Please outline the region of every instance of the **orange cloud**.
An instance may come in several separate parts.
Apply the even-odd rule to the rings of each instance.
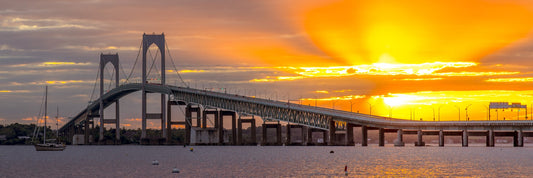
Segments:
[[[523,78],[494,78],[488,79],[485,81],[490,82],[533,82],[533,77],[525,77]]]
[[[334,58],[340,58],[348,64],[363,64],[380,62],[393,63],[414,63],[430,60],[455,61],[463,59],[474,60],[482,57],[526,37],[533,28],[533,10],[527,5],[518,0],[500,1],[470,0],[441,0],[427,1],[423,0],[403,1],[372,1],[344,0],[317,7],[306,12],[303,27],[315,44]]]

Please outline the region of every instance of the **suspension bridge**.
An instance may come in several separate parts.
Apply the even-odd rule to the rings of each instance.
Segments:
[[[126,75],[119,62],[118,54],[101,54],[99,70],[100,95],[58,130],[72,142],[82,136],[83,144],[91,143],[89,133],[99,123],[99,142],[103,142],[104,125],[115,125],[115,141],[120,141],[120,107],[119,102],[121,98],[138,91],[142,91],[141,144],[146,144],[150,143],[146,132],[147,120],[156,120],[161,122],[161,134],[160,139],[167,144],[171,142],[171,126],[178,125],[185,127],[185,144],[211,144],[222,145],[265,144],[281,145],[283,139],[288,146],[294,144],[291,136],[298,127],[303,140],[297,144],[307,145],[323,144],[328,145],[355,145],[354,136],[354,128],[359,127],[361,139],[359,143],[363,146],[368,146],[368,130],[378,130],[378,146],[385,146],[385,133],[396,133],[394,146],[404,146],[403,135],[409,134],[418,136],[414,146],[425,146],[423,136],[428,135],[438,136],[438,146],[444,146],[444,138],[448,136],[460,136],[462,146],[468,146],[469,136],[486,137],[486,146],[491,147],[495,145],[495,137],[513,137],[513,146],[520,147],[524,145],[524,137],[533,137],[533,121],[522,120],[510,121],[416,121],[397,119],[311,106],[279,101],[197,89],[188,87],[179,74],[172,57],[170,61],[184,86],[173,86],[165,83],[166,78],[165,53],[169,50],[163,34],[143,34],[140,52],[142,51],[142,78],[140,83],[129,82],[133,70],[120,85],[119,71]],[[147,59],[150,54],[149,49],[153,45],[157,46],[160,55],[161,63],[158,74],[160,79],[157,83],[152,83],[147,77],[154,67],[154,58],[148,68]],[[104,93],[104,70],[107,63],[114,66],[115,88]],[[147,113],[147,97],[149,95],[160,95],[160,111],[155,113]],[[185,119],[181,121],[172,120],[171,111],[178,107],[185,107]],[[253,116],[258,116],[263,120],[261,141],[256,140],[256,124]],[[251,140],[247,141],[243,140],[242,124],[248,124],[252,127]],[[104,110],[115,103],[115,118],[104,116]],[[275,129],[275,143],[267,143],[267,133],[268,129]],[[323,142],[319,143],[313,143],[314,132],[319,132]],[[286,138],[282,139],[282,131],[280,121],[288,123],[286,127]],[[231,128],[224,128],[224,117],[231,117]],[[214,124],[208,128],[208,117],[214,119]],[[133,68],[139,59],[139,54]],[[98,117],[100,122],[95,123]]]

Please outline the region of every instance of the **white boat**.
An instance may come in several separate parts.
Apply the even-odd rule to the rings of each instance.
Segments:
[[[38,151],[63,151],[66,147],[66,145],[57,143],[46,143],[46,133],[47,115],[47,100],[48,86],[46,86],[45,93],[45,100],[44,119],[44,126],[43,143],[34,145],[37,152]]]

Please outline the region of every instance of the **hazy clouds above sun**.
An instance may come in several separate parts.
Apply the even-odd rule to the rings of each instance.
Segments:
[[[529,67],[533,62],[533,0],[436,0],[432,1],[414,0],[380,0],[374,1],[352,0],[274,0],[260,1],[238,0],[169,0],[157,1],[125,0],[104,1],[98,0],[46,0],[14,1],[0,0],[0,114],[0,121],[14,121],[35,116],[44,84],[52,85],[52,100],[65,107],[65,116],[73,115],[85,106],[91,95],[98,67],[100,53],[119,53],[122,67],[121,77],[128,75],[135,62],[143,33],[164,32],[170,53],[187,84],[199,88],[232,88],[235,93],[250,94],[253,89],[265,97],[290,99],[301,98],[343,98],[358,99],[362,103],[371,98],[381,98],[391,93],[406,93],[397,98],[419,94],[423,91],[477,91],[489,89],[500,90],[530,90],[533,74]],[[168,83],[179,85],[174,67],[167,67]],[[467,92],[441,92],[449,95],[471,93]],[[139,78],[140,71],[136,69],[131,76]],[[138,103],[138,98],[132,97],[130,103]],[[134,112],[127,118],[139,118]],[[105,78],[113,72],[107,71]]]

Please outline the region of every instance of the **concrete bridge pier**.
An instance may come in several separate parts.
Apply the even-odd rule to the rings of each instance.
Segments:
[[[362,136],[361,145],[364,146],[368,146],[368,131],[366,126],[361,126]]]
[[[191,122],[192,121],[192,119],[195,119],[196,121],[196,125],[192,124],[195,122],[192,122],[191,123],[191,127],[198,127],[198,128],[202,127],[202,116],[201,118],[202,111],[201,107],[198,103],[198,105],[191,105],[190,109],[189,107],[189,112],[191,112]],[[192,115],[193,111],[196,115],[196,117],[195,118],[192,118]]]
[[[333,119],[329,119],[329,141],[327,145],[330,146],[337,145],[336,132],[336,128],[335,121]]]
[[[189,104],[186,106],[185,117],[185,145],[190,145],[191,143],[191,137],[192,119],[191,104]]]
[[[417,132],[417,136],[418,138],[416,143],[415,141],[415,146],[425,146],[425,142],[423,140],[423,134],[422,130],[419,129]]]
[[[236,119],[236,114],[234,111],[222,110],[223,111],[219,111],[219,121],[218,126],[219,140],[219,144],[223,145],[224,143],[224,131],[223,133],[224,127],[223,129],[224,123],[223,125],[224,116],[231,116],[232,125],[232,136],[231,143],[232,145],[236,145],[237,143],[237,138]]]
[[[267,142],[268,128],[275,128],[276,130],[276,141],[273,145],[282,145],[281,132],[281,125],[278,121],[278,123],[270,123],[272,124],[267,123],[263,123],[262,128],[262,140],[261,145],[272,145],[269,143]]]
[[[513,142],[513,146],[516,147],[523,147],[523,133],[521,129],[517,131],[516,130],[514,131]]]
[[[397,132],[397,138],[394,142],[394,146],[399,147],[401,147],[405,145],[405,143],[403,141],[403,131],[402,129],[398,129]]]
[[[444,147],[444,134],[443,130],[439,130],[439,147]]]
[[[294,125],[288,124],[287,127],[287,134],[286,138],[287,138],[285,145],[305,145],[305,126],[301,125]],[[300,128],[301,130],[301,136],[302,142],[300,143],[296,143],[292,141],[291,130],[293,130],[293,128]]]
[[[468,132],[466,129],[462,131],[462,147],[468,147]]]
[[[243,136],[242,129],[242,124],[245,123],[250,123],[251,125],[251,140],[248,144],[253,145],[257,145],[256,134],[256,125],[255,120],[253,117],[250,119],[243,119],[239,118],[238,121],[238,135],[237,144],[240,145],[245,145],[248,143],[243,142],[243,141],[242,134]]]
[[[167,111],[166,128],[167,132],[165,133],[167,134],[165,138],[166,140],[166,144],[172,144],[172,136],[171,138],[172,132],[172,125],[181,125],[186,126],[186,122],[184,121],[181,122],[177,121],[172,121],[172,114],[171,110],[173,105],[185,105],[185,103],[184,102],[172,101],[168,100],[167,103]],[[185,141],[184,144],[186,144]]]
[[[353,126],[354,128],[356,125],[349,123],[347,123],[346,126],[346,146],[353,146],[355,145],[354,140]]]
[[[306,145],[310,146],[311,145],[327,145],[328,141],[327,138],[328,135],[326,131],[324,130],[313,128],[309,128],[308,126],[307,131],[307,141]],[[318,142],[318,143],[313,142],[313,133],[315,132],[321,132],[323,136],[322,143]]]
[[[92,144],[92,140],[90,140],[90,133],[94,128],[94,120],[93,115],[88,115],[86,118],[84,125],[84,143],[85,145]]]
[[[204,109],[202,115],[202,128],[207,128],[207,119],[208,115],[213,115],[214,121],[214,127],[217,128],[218,128],[219,111],[215,108],[216,109]]]
[[[489,131],[488,129],[487,142],[487,147],[494,147],[495,145],[495,138],[494,140],[495,136],[494,131],[495,130],[491,129]]]
[[[385,144],[385,129],[383,128],[379,128],[379,144],[377,144],[381,147],[383,147]]]

